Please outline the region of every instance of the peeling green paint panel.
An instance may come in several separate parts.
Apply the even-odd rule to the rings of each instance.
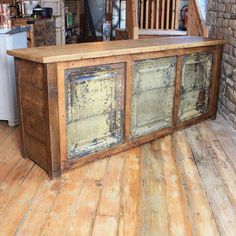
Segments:
[[[180,122],[194,118],[204,114],[207,114],[209,109],[209,92],[211,80],[212,66],[212,61],[213,55],[210,53],[196,53],[198,54],[185,55],[182,66],[181,87],[181,98],[178,116]]]
[[[67,118],[66,116],[67,149],[68,157],[72,158],[76,156],[83,156],[117,144],[123,142],[123,131],[124,121],[123,117],[124,111],[124,91],[125,65],[123,62],[118,64],[103,65],[65,70],[66,110]]]
[[[139,137],[146,134],[159,130],[163,128],[172,126],[172,113],[173,109],[174,87],[174,83],[176,67],[176,57],[167,57],[169,58],[152,59],[137,61],[133,63],[133,83],[132,96],[131,119],[131,138]]]

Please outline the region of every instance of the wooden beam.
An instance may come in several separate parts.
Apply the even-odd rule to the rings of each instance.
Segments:
[[[172,8],[171,17],[172,15],[171,22],[171,29],[174,30],[175,29],[175,25],[176,11],[176,0],[172,0]]]
[[[166,11],[166,25],[165,29],[167,30],[171,27],[169,27],[170,17],[170,0],[167,0]]]
[[[167,0],[162,0],[161,11],[161,29],[165,29],[165,1]]]
[[[155,17],[155,4],[154,0],[151,0],[151,17],[150,15],[151,19],[151,29],[154,29]]]
[[[137,1],[135,0],[129,0],[131,1],[126,1],[126,28],[128,32],[129,36],[129,39],[138,39],[138,30],[139,30],[137,18]]]
[[[149,0],[146,0],[146,4],[145,15],[145,29],[149,29],[149,12],[150,8],[149,10],[150,5],[149,7],[150,3]]]
[[[139,28],[142,29],[143,29],[144,23],[144,0],[141,0],[141,6],[140,10],[141,8],[140,12],[141,10],[140,15],[140,23]]]
[[[156,29],[160,29],[160,20],[159,22],[160,16],[160,0],[156,0]]]

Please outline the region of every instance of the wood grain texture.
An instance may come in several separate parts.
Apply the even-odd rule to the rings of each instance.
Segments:
[[[191,127],[186,131],[191,147],[202,181],[204,187],[206,191],[207,196],[211,205],[213,213],[217,223],[219,231],[221,235],[234,235],[236,232],[236,219],[235,210],[231,203],[225,188],[223,180],[220,178],[218,169],[217,169],[213,159],[211,157],[211,151],[208,147],[207,143],[203,140],[201,135],[197,127]]]
[[[36,139],[27,134],[25,134],[24,142],[25,142],[25,156],[37,163],[38,165],[46,170],[48,169],[48,153],[46,144],[42,143]]]
[[[46,88],[46,79],[45,81],[46,73],[45,68],[43,64],[35,63],[25,60],[21,60],[20,65],[23,69],[18,71],[18,79],[19,79],[21,84],[23,84],[31,86],[42,90]]]
[[[16,236],[17,235],[38,235],[41,233],[49,213],[52,209],[55,201],[58,195],[58,193],[63,185],[64,184],[60,181],[44,181],[40,186],[33,200],[29,210],[25,215],[24,218],[18,228]]]
[[[33,166],[33,163],[30,161],[26,159],[21,159],[7,176],[1,183],[0,186],[2,193],[1,191],[0,200],[0,214],[3,212],[8,205],[11,200],[16,193],[23,182],[31,170]],[[6,189],[9,191],[4,191]]]
[[[217,105],[219,93],[219,84],[221,72],[221,68],[222,50],[222,46],[216,46],[216,47],[213,53],[214,53],[213,61],[212,76],[215,82],[212,84],[211,89],[211,93],[210,108],[210,112],[212,113],[213,117],[213,119],[215,119],[217,114]]]
[[[1,143],[0,148],[0,183],[8,176],[12,169],[14,169],[14,168],[20,160],[21,159],[19,135],[19,130],[15,129],[9,136],[7,132],[2,138],[4,141]],[[1,122],[4,126],[8,126],[7,123],[4,122],[4,124]]]
[[[179,11],[181,10],[180,7],[180,0],[176,0],[175,3],[175,18],[174,16],[175,20],[175,29],[178,29],[179,27],[179,15],[180,17]]]
[[[46,63],[61,62],[93,58],[98,58],[110,56],[126,55],[130,54],[145,53],[156,51],[171,50],[181,48],[190,48],[195,47],[208,46],[220,44],[224,44],[226,42],[223,40],[216,40],[203,38],[199,37],[184,36],[182,37],[166,37],[151,39],[129,40],[122,41],[100,42],[92,43],[76,44],[60,46],[53,46],[11,50],[7,51],[9,55],[14,56],[18,58],[25,59],[37,62]]]
[[[166,11],[166,27],[164,28],[169,29],[170,27],[169,28],[170,22],[170,0],[167,0]]]
[[[213,161],[224,183],[228,197],[229,197],[231,203],[236,207],[236,193],[235,195],[236,184],[235,180],[236,178],[236,174],[235,169],[231,160],[224,151],[221,146],[219,142],[212,131],[209,129],[207,125],[203,124],[199,124],[198,127],[201,135],[208,148],[210,157]]]
[[[149,28],[150,14],[149,16],[150,12],[149,14],[150,10],[150,1],[148,0],[146,0],[145,16],[145,29],[148,29]]]
[[[178,56],[177,59],[176,71],[175,84],[175,93],[174,97],[173,114],[173,125],[176,126],[178,122],[178,114],[180,101],[181,89],[181,80],[182,66],[183,58],[182,56]]]
[[[142,228],[141,233],[142,236],[167,235],[169,235],[169,218],[167,208],[166,193],[164,176],[163,169],[163,159],[161,158],[160,151],[159,142],[154,141],[150,144],[146,144],[141,147],[142,155],[141,154],[142,162],[142,197],[141,208],[142,218],[141,224]]]
[[[19,76],[20,74],[21,73],[19,67],[20,69],[21,60],[16,58],[14,58],[15,62],[15,73],[16,87],[17,101],[19,109],[18,111],[19,113],[19,132],[20,136],[21,152],[22,157],[25,157],[26,153],[25,152],[24,133],[23,128],[23,121],[24,123],[23,116],[23,107],[21,94],[21,90],[20,85],[21,81]]]
[[[166,0],[162,0],[161,3],[161,28],[162,30],[165,29],[165,4]]]
[[[140,172],[140,148],[135,148],[125,153],[124,157],[125,159],[125,163],[122,182],[123,184],[122,189],[121,207],[120,220],[121,224],[119,226],[119,235],[125,235],[135,236],[139,234],[140,230],[140,221],[141,217],[140,212],[141,187],[140,180],[141,179]]]
[[[190,213],[190,217],[193,228],[193,235],[201,235],[210,236],[219,235],[219,234],[215,220],[203,186],[201,182],[201,179],[194,161],[194,157],[184,131],[180,131],[174,134],[175,148],[177,163],[181,173],[182,177],[182,181],[185,191],[186,197],[188,204]],[[207,222],[207,225],[204,223]]]
[[[27,177],[18,190],[7,206],[3,211],[0,216],[1,221],[0,222],[1,231],[5,233],[3,234],[9,235],[13,235],[17,229],[18,226],[23,218],[25,214],[29,209],[29,202],[31,202],[34,197],[34,196],[43,180],[46,176],[44,172],[36,165],[34,165],[34,167],[27,176]],[[16,227],[12,227],[13,224]]]
[[[27,110],[31,111],[41,117],[44,118],[46,117],[46,96],[45,91],[27,85],[21,84],[20,87],[20,92],[22,108]],[[25,72],[28,73],[28,71]]]
[[[46,124],[47,132],[47,144],[48,160],[47,158],[48,164],[48,173],[51,178],[55,178],[61,175],[61,165],[60,154],[59,127],[59,119],[58,96],[58,85],[57,64],[49,64],[46,66],[47,80],[47,100],[46,98],[47,104],[47,126]]]
[[[117,218],[118,219],[120,212],[120,207],[121,195],[120,197],[122,178],[124,166],[124,158],[121,153],[119,155],[109,158],[105,175],[106,177],[103,182],[103,188],[101,194],[99,206],[97,214],[105,216],[112,216]]]
[[[174,17],[176,14],[176,1],[172,1],[172,7],[171,12],[172,16],[171,23],[171,28],[172,30],[175,29],[175,17]]]
[[[15,128],[12,128],[5,124],[5,122],[1,122],[0,125],[0,146],[2,145],[9,135],[13,132]]]
[[[28,159],[20,159],[19,138],[19,128],[13,130],[12,134],[5,133],[4,141],[0,146],[0,176],[4,178],[0,182],[0,223],[2,235],[83,235],[115,235],[119,236],[142,235],[154,236],[159,235],[176,235],[184,229],[192,228],[192,234],[187,231],[181,235],[235,235],[235,206],[231,200],[236,195],[232,188],[235,175],[232,171],[234,168],[236,133],[221,117],[213,121],[208,121],[179,132],[160,140],[156,140],[142,146],[117,155],[94,162],[84,167],[75,169],[63,174],[60,180],[49,180],[45,172]],[[176,196],[172,200],[170,196]]]
[[[189,2],[189,12],[188,17],[189,15],[188,21],[187,34],[189,35],[193,35],[207,37],[209,36],[209,34],[205,21],[205,19],[203,19],[202,15],[200,12],[200,7],[197,0],[193,0]]]
[[[140,11],[140,18],[139,29],[143,29],[144,27],[143,23],[144,19],[144,10],[145,0],[141,0],[140,2],[141,6]]]
[[[23,125],[24,129],[24,132],[33,137],[39,141],[45,144],[46,142],[46,133],[45,120],[28,110],[24,110],[22,116],[22,117],[24,121]]]
[[[156,20],[155,25],[156,29],[159,29],[160,27],[160,22],[159,24],[160,20],[159,21],[160,17],[159,15],[160,9],[160,1],[157,0],[156,3]]]
[[[231,161],[235,169],[236,169],[236,158],[234,158],[234,156],[236,152],[236,131],[231,128],[230,126],[228,127],[227,127],[222,124],[223,120],[223,118],[219,118],[216,120],[207,122],[208,127],[213,131],[215,136],[224,150],[226,154]]]
[[[165,184],[166,192],[166,196],[167,206],[169,218],[169,225],[170,235],[192,235],[192,226],[190,222],[188,207],[186,199],[181,182],[180,172],[177,166],[175,155],[173,151],[173,145],[171,136],[167,136],[160,141],[160,148],[161,158],[163,158],[163,169]]]
[[[117,234],[117,221],[116,217],[108,216],[98,216],[96,219],[93,231],[92,236],[101,236],[105,235],[112,236],[116,236]]]
[[[75,204],[75,200],[77,199],[81,189],[81,187],[83,183],[83,177],[86,173],[87,169],[86,168],[82,168],[76,172],[72,172],[68,174],[68,178],[64,180],[60,189],[59,193],[58,193],[53,205],[50,210],[50,214],[47,214],[46,218],[43,223],[41,231],[43,236],[44,235],[49,235],[53,233],[62,235],[67,229],[67,224],[68,222],[66,220],[74,209],[70,207]],[[77,181],[72,182],[71,180],[75,178]],[[73,225],[73,222],[70,223]]]
[[[126,26],[125,28],[127,29],[129,37],[129,39],[138,39],[138,23],[137,16],[138,18],[137,9],[138,9],[137,4],[138,6],[137,1],[133,0],[131,0],[126,2]]]

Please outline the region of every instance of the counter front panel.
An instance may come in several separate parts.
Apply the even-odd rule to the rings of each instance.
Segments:
[[[216,114],[217,100],[220,71],[221,49],[224,41],[203,39],[196,37],[173,38],[114,42],[105,43],[87,44],[57,47],[47,53],[47,47],[19,51],[10,51],[11,55],[15,55],[16,61],[17,88],[20,108],[21,126],[22,155],[31,158],[47,171],[51,177],[56,177],[66,170],[84,165],[100,158],[110,156],[172,133],[177,130],[184,128],[210,118],[214,118]],[[33,51],[37,56],[31,57]]]
[[[210,88],[212,77],[212,66],[213,54],[209,52],[199,53],[184,56],[182,65],[181,88],[181,98],[179,112],[179,123],[208,113],[209,109],[209,100]]]
[[[124,109],[124,91],[125,65],[123,62],[118,64],[103,65],[79,68],[66,70],[65,74],[66,114],[67,151],[69,159],[77,156],[81,157],[105,148],[111,147],[119,143],[123,143]]]
[[[146,134],[154,132],[164,128],[172,126],[172,121],[174,89],[174,85],[176,66],[177,57],[166,57],[168,58],[151,59],[147,60],[135,61],[133,64],[132,88],[131,127],[131,137],[134,138],[142,136]]]

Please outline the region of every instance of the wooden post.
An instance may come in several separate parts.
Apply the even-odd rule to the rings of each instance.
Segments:
[[[138,39],[138,35],[139,29],[137,19],[137,1],[135,0],[129,0],[131,1],[126,1],[126,28],[128,32],[129,36],[129,39]]]
[[[200,11],[199,6],[196,1],[197,0],[190,0],[189,3],[188,23],[187,31],[187,35],[192,36],[199,36],[208,37],[208,30],[203,18],[202,17]]]
[[[49,155],[48,162],[48,171],[49,175],[51,178],[55,178],[61,175],[61,164],[60,155],[59,128],[59,124],[58,103],[58,96],[57,75],[57,65],[56,63],[54,64],[47,64],[47,95],[48,109],[47,113],[48,125],[48,133],[47,137],[48,141],[47,143]]]
[[[182,56],[178,56],[177,59],[176,71],[175,86],[174,106],[173,111],[173,123],[174,127],[176,127],[178,122],[178,113],[180,101],[181,84],[181,80],[182,64],[183,58]]]
[[[160,3],[159,5],[160,1],[158,0],[156,0],[156,29],[159,29],[160,28],[159,24],[159,20],[160,8]]]

